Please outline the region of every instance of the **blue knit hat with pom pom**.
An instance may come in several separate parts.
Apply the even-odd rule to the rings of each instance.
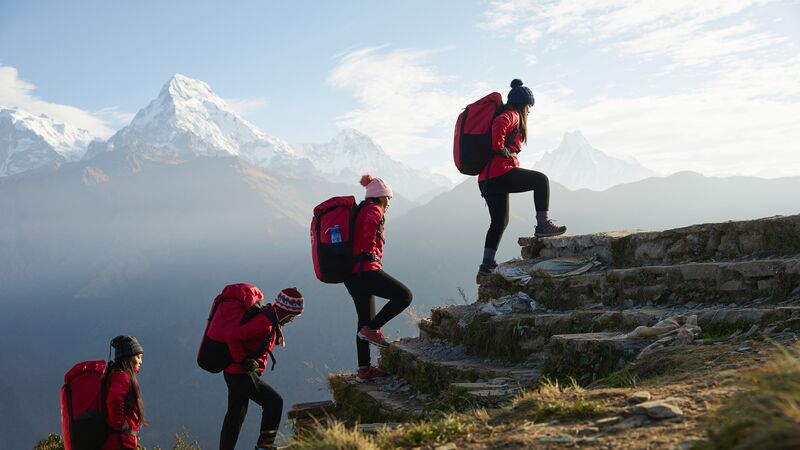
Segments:
[[[519,105],[534,105],[535,100],[531,90],[527,87],[523,86],[523,82],[519,79],[514,79],[511,83],[511,89],[507,97],[509,103]]]

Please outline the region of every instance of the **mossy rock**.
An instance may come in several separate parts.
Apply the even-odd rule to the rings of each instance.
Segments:
[[[582,384],[586,384],[606,376],[620,369],[629,361],[635,358],[639,351],[647,345],[647,341],[614,339],[619,333],[588,333],[577,335],[555,335],[548,346],[543,375],[549,378],[559,380],[573,379]]]
[[[348,375],[330,375],[328,381],[336,406],[332,415],[337,418],[349,424],[360,423],[393,422],[412,420],[417,419],[418,415],[391,410],[352,381]]]
[[[450,384],[456,382],[472,382],[495,377],[495,372],[489,369],[485,370],[480,370],[469,368],[462,368],[434,363],[402,350],[396,344],[381,350],[381,365],[390,373],[402,378],[418,391],[426,393],[438,393],[449,388]]]

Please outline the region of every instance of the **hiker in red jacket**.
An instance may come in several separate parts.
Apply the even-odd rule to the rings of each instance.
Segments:
[[[492,121],[491,140],[492,157],[480,174],[478,181],[480,191],[488,207],[491,221],[485,240],[483,259],[478,272],[477,281],[489,274],[496,268],[495,255],[509,218],[509,193],[533,191],[537,225],[534,231],[535,237],[547,237],[560,235],[566,232],[566,226],[558,226],[548,218],[549,204],[549,181],[546,175],[537,171],[520,168],[516,154],[520,153],[522,144],[527,142],[527,116],[534,103],[534,97],[530,89],[524,86],[522,80],[514,79],[511,83],[511,89],[501,113]]]
[[[304,307],[304,300],[300,292],[295,288],[287,288],[278,293],[274,304],[263,307],[272,312],[279,323],[273,324],[266,314],[258,314],[243,325],[231,330],[227,335],[227,344],[234,362],[224,370],[224,377],[228,390],[228,407],[221,431],[220,450],[234,450],[241,428],[246,415],[250,399],[262,407],[260,433],[255,449],[273,449],[282,414],[283,400],[279,393],[260,378],[267,365],[267,359],[276,344],[284,345],[282,327],[301,314]],[[261,354],[256,355],[269,337],[270,340],[266,348]]]
[[[361,177],[360,184],[366,188],[365,200],[361,203],[354,226],[353,254],[356,260],[352,273],[344,283],[354,302],[358,319],[356,346],[358,359],[357,382],[363,382],[386,376],[386,372],[379,368],[371,365],[369,343],[383,348],[389,345],[382,335],[381,327],[408,307],[412,300],[412,293],[405,285],[382,270],[381,258],[383,254],[385,214],[392,196],[392,189],[382,180],[368,174]],[[375,310],[375,295],[390,300],[376,315]]]
[[[138,446],[138,431],[145,421],[144,409],[137,374],[142,364],[143,348],[133,336],[117,336],[110,342],[115,351],[115,356],[114,360],[107,369],[105,382],[107,387],[105,400],[107,412],[106,421],[110,431],[101,450],[136,450]]]

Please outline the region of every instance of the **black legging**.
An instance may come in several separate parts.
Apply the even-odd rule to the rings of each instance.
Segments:
[[[413,294],[405,285],[382,270],[374,270],[351,275],[344,283],[354,302],[358,318],[358,330],[363,326],[373,329],[378,329],[382,327],[390,320],[398,315],[411,304]],[[359,366],[367,366],[371,364],[370,359],[369,342],[356,338],[356,346]],[[375,310],[375,296],[390,300],[376,315]]]
[[[280,423],[283,406],[283,400],[279,393],[265,382],[254,372],[246,374],[224,374],[224,378],[228,388],[228,409],[224,419],[220,437],[220,450],[234,450],[242,425],[247,413],[249,399],[262,406],[260,434],[257,444],[261,446],[273,445]]]
[[[491,223],[486,235],[484,247],[497,250],[504,231],[508,224],[509,216],[509,193],[515,193],[533,191],[535,211],[549,211],[549,181],[546,175],[540,172],[516,167],[507,173],[491,179],[479,182],[479,187],[482,195],[485,199],[490,213]]]

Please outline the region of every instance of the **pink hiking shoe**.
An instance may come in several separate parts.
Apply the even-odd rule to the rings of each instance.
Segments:
[[[382,348],[388,347],[389,344],[382,335],[381,331],[380,329],[374,330],[364,326],[357,333],[358,338],[365,340],[372,344]]]
[[[363,383],[371,381],[380,378],[388,376],[388,373],[384,370],[378,367],[372,366],[368,368],[362,368],[358,369],[356,379],[356,383]]]

